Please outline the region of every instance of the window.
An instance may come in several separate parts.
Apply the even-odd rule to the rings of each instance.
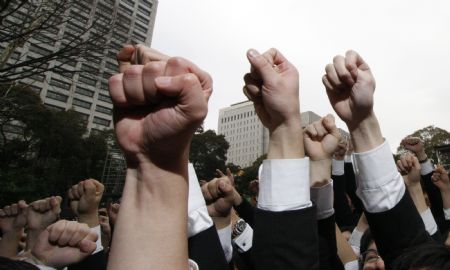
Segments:
[[[30,78],[36,81],[42,82],[43,80],[44,82],[45,76],[44,74],[32,74],[34,75],[30,76]]]
[[[80,76],[78,80],[80,82],[93,86],[95,86],[96,82],[96,80],[94,79],[83,76]]]
[[[35,46],[31,46],[29,50],[34,53],[41,55],[48,55],[52,53],[52,51],[48,49],[40,47],[41,46],[33,45]]]
[[[109,126],[110,124],[110,120],[108,120],[98,117],[94,117],[93,122],[93,123],[105,126]]]
[[[90,97],[93,97],[94,95],[94,91],[92,91],[88,89],[84,88],[80,86],[77,86],[75,92],[75,93]]]
[[[150,1],[146,0],[140,0],[139,2],[150,9],[152,8],[152,3]]]
[[[118,69],[118,68],[117,64],[109,63],[111,62],[106,62],[105,65],[105,67],[113,71],[119,70]]]
[[[147,31],[147,28],[146,27],[139,24],[140,23],[135,23],[134,28],[144,33],[148,32]]]
[[[96,111],[99,112],[109,115],[112,115],[112,109],[102,106],[98,105],[96,107]]]
[[[71,84],[69,83],[58,79],[52,78],[50,82],[50,85],[53,86],[66,90],[69,90],[71,86]]]
[[[144,42],[145,42],[146,38],[146,37],[138,33],[134,32],[133,33],[133,38],[139,41]]]
[[[149,10],[148,10],[142,6],[139,6],[138,8],[139,12],[140,12],[146,15],[146,16],[150,16],[151,15],[151,11]]]
[[[90,109],[91,107],[91,103],[84,101],[83,101],[79,99],[74,99],[72,103],[72,104],[83,108]]]
[[[132,10],[128,7],[127,7],[121,3],[119,6],[119,10],[125,13],[126,14],[131,16],[133,14],[133,10]]]
[[[68,96],[63,94],[58,93],[53,91],[48,91],[46,95],[46,97],[52,99],[64,102],[67,102]]]
[[[137,12],[135,19],[136,17],[136,20],[141,22],[145,24],[145,25],[149,25],[150,22],[149,19],[148,19],[142,15],[138,13]]]
[[[103,101],[107,103],[112,104],[112,102],[109,96],[108,95],[100,94],[99,93],[98,100],[99,100]]]

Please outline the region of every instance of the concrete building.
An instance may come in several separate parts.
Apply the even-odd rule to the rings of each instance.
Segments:
[[[260,156],[268,152],[269,133],[267,129],[263,126],[256,113],[252,101],[245,101],[234,104],[229,107],[221,109],[219,112],[218,127],[218,134],[223,134],[230,145],[227,155],[227,161],[243,167],[249,166]],[[311,111],[301,113],[302,126],[304,127],[309,124],[320,119],[322,117]],[[346,132],[342,130],[340,132],[346,134]]]
[[[62,37],[60,42],[46,42],[45,35],[34,37],[34,41],[39,40],[39,42],[29,42],[14,52],[12,59],[20,57],[20,59],[33,58],[48,54],[64,43],[65,38],[73,35],[94,21],[106,18],[115,18],[114,23],[109,26],[114,29],[107,36],[103,36],[106,48],[102,57],[97,61],[76,61],[65,63],[62,68],[69,71],[82,70],[70,77],[62,76],[50,71],[43,74],[37,74],[30,78],[23,79],[22,82],[31,85],[33,90],[37,92],[46,106],[57,110],[67,110],[72,108],[79,113],[86,122],[88,130],[100,130],[112,128],[112,106],[108,91],[108,79],[119,70],[116,61],[116,54],[124,44],[146,43],[148,46],[151,42],[157,7],[158,0],[80,0],[75,2],[68,14],[74,14],[74,18],[60,25],[55,31],[55,35]],[[57,64],[58,59],[49,63],[50,67]],[[95,34],[95,28],[87,34],[89,35]]]

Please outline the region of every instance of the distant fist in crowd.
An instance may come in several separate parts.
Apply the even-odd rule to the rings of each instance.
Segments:
[[[438,165],[433,173],[432,178],[431,178],[433,182],[441,191],[445,191],[448,193],[450,193],[450,184],[448,171],[446,171],[442,165]]]
[[[414,153],[418,157],[419,161],[423,161],[427,159],[427,156],[425,152],[424,143],[422,139],[418,137],[416,137],[408,136],[401,141],[401,145],[406,149]]]
[[[25,201],[22,200],[17,203],[10,205],[6,206],[2,209],[0,209],[0,229],[4,235],[10,232],[21,230],[23,229],[27,222],[26,213],[27,215],[27,208],[28,206]]]
[[[398,171],[405,177],[403,177],[406,185],[409,186],[416,185],[420,185],[420,181],[421,177],[420,171],[421,167],[417,157],[409,153],[405,153],[407,154],[402,155],[398,161],[397,160],[397,165]]]
[[[230,215],[230,212],[233,205],[237,196],[240,196],[234,188],[234,179],[229,169],[227,169],[227,175],[225,175],[219,171],[222,177],[212,179],[211,181],[207,182],[201,186],[201,189],[207,205],[208,212],[211,217],[226,217]]]
[[[91,215],[97,215],[99,203],[101,201],[104,190],[104,185],[98,181],[93,179],[88,179],[77,183],[79,184],[74,185],[69,189],[68,194],[71,209],[76,216]]]
[[[59,217],[61,210],[61,206],[60,206],[62,199],[60,196],[54,196],[35,201],[30,204],[28,208],[27,215],[27,226],[29,230],[42,230],[51,224],[57,221]]]
[[[337,148],[341,138],[341,134],[335,124],[335,118],[330,114],[325,117],[307,126],[304,132],[304,142],[306,154],[309,156],[312,161],[314,161],[326,159],[330,159]]]

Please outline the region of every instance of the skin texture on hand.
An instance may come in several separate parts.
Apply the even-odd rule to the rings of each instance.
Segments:
[[[277,50],[272,48],[263,54],[258,53],[256,50],[250,49],[247,53],[247,57],[251,65],[251,69],[249,73],[245,74],[244,79],[245,85],[243,89],[245,95],[254,103],[255,111],[265,127],[269,129],[270,134],[268,159],[299,158],[304,158],[303,138],[302,134],[299,99],[299,74],[296,68]]]
[[[397,161],[397,167],[399,171],[403,176],[407,189],[419,213],[421,213],[428,209],[420,182],[421,176],[420,171],[421,167],[417,157],[409,153],[407,153],[401,156],[400,160]]]
[[[333,60],[333,64],[328,64],[325,69],[326,73],[323,77],[322,80],[327,92],[328,97],[333,108],[338,115],[347,125],[349,129],[353,143],[356,152],[364,152],[375,148],[384,142],[378,122],[373,111],[375,84],[375,80],[368,65],[356,51],[348,51],[345,56],[336,56]]]
[[[35,201],[30,204],[27,211],[27,226],[28,230],[27,237],[27,243],[26,250],[32,249],[40,233],[44,230],[50,225],[57,221],[59,217],[61,210],[60,203],[61,205],[62,198],[58,196],[48,197],[48,198]]]
[[[61,220],[49,226],[43,231],[41,233],[35,245],[31,251],[31,253],[41,264],[59,269],[68,265],[79,262],[96,250],[96,241],[98,237],[96,233],[90,231],[89,227],[85,224],[82,224],[74,221]]]
[[[106,208],[100,208],[98,214],[99,212],[98,217],[101,230],[101,236],[102,246],[104,247],[105,251],[107,251],[110,245],[111,238],[112,234],[110,223],[109,224],[109,219]]]
[[[98,216],[98,208],[103,195],[104,189],[104,185],[98,181],[93,179],[88,179],[78,183],[70,188],[68,192],[68,196],[70,203],[70,207],[72,211],[78,218],[79,222],[88,224],[89,227],[94,227],[99,225]]]
[[[108,213],[108,215],[111,227],[115,227],[114,226],[116,222],[120,207],[120,204],[118,203],[113,203],[109,204],[107,209]]]
[[[207,182],[201,186],[201,190],[207,204],[208,213],[212,217],[229,217],[232,207],[235,201],[235,197],[237,192],[234,188],[234,179],[232,175],[230,170],[227,170],[227,175],[225,175],[220,171],[221,177],[212,179],[211,181]]]
[[[446,209],[450,209],[450,183],[448,171],[446,171],[442,165],[438,165],[435,170],[433,174],[431,179],[432,179],[434,185],[436,185],[440,190],[442,197],[443,203],[443,207]]]
[[[348,140],[344,137],[345,138],[341,138],[335,151],[333,156],[335,160],[344,160],[346,154],[348,149]]]

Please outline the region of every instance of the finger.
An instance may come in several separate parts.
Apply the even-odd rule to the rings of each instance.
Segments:
[[[285,70],[290,64],[290,62],[283,56],[281,52],[274,48],[272,48],[263,54],[263,55],[268,61],[272,66],[275,66],[275,70],[279,72],[281,72]]]
[[[135,51],[135,47],[132,45],[124,45],[124,46],[119,52],[117,55],[117,60],[119,65],[119,69],[120,73],[122,73],[131,66],[132,58],[133,54]]]
[[[264,81],[268,81],[274,78],[278,74],[274,69],[272,65],[268,62],[266,58],[265,58],[257,51],[253,49],[251,49],[247,51],[247,57],[250,63],[259,74]]]
[[[328,64],[325,68],[327,78],[333,87],[333,88],[340,89],[344,87],[343,83],[342,83],[337,74],[337,73],[333,64]]]
[[[103,184],[100,182],[94,179],[90,179],[95,186],[97,196],[99,194],[103,194],[105,188]]]
[[[421,169],[421,166],[419,162],[417,157],[415,156],[413,156],[412,159],[412,168],[419,170]]]
[[[199,184],[201,187],[207,183],[207,181],[205,180],[199,180]]]
[[[401,160],[397,160],[397,164],[396,162],[398,170],[401,174],[404,174],[406,172],[405,168],[404,168],[402,163]]]
[[[73,185],[72,187],[72,191],[74,199],[75,200],[79,200],[81,196],[78,189],[78,185]]]
[[[116,74],[111,77],[108,82],[109,84],[109,90],[110,96],[112,101],[115,106],[125,107],[129,105],[129,104],[126,97],[123,85],[123,79],[124,73],[119,73],[121,74]]]
[[[235,182],[234,181],[234,177],[230,169],[228,167],[226,170],[227,176],[229,179],[232,185],[234,186]]]
[[[69,222],[70,221],[65,220],[61,220],[47,227],[47,229],[49,232],[49,241],[52,243],[57,243],[59,238],[60,238],[64,231],[66,226]]]
[[[58,239],[57,240],[58,245],[63,246],[64,246],[68,245],[69,240],[71,239],[73,235],[76,231],[78,226],[78,223],[76,222],[69,222],[71,221],[67,222],[65,227],[62,233]]]
[[[232,195],[233,190],[233,186],[229,183],[226,181],[222,179],[221,178],[218,182],[218,189],[222,197],[229,197],[231,193]]]
[[[86,195],[91,196],[95,196],[96,194],[96,186],[93,181],[94,180],[87,179],[89,180],[84,181],[84,190]]]
[[[69,201],[76,199],[75,198],[71,187],[68,191],[68,197]]]
[[[308,125],[306,128],[306,133],[307,133],[309,137],[314,138],[318,136],[318,134],[314,126],[311,124],[312,125]]]
[[[147,101],[154,104],[158,103],[161,99],[161,95],[157,91],[155,83],[155,78],[159,77],[164,75],[164,73],[166,66],[166,62],[160,61],[154,62],[148,62],[144,67],[142,71],[142,82],[144,91],[144,95]]]
[[[225,175],[221,170],[217,169],[216,170],[217,174],[221,177],[224,177]]]
[[[55,197],[51,197],[50,201],[50,205],[53,213],[58,214],[61,212],[60,203],[61,205],[62,198],[59,196],[53,196]]]
[[[28,204],[25,202],[27,201],[21,200],[18,202],[19,212],[23,211],[22,212],[28,208]]]
[[[3,209],[6,215],[7,216],[11,216],[11,208],[9,204],[7,207],[6,205]]]
[[[327,91],[333,91],[334,89],[333,85],[330,82],[327,77],[327,75],[323,75],[322,79],[322,83],[323,83]]]
[[[210,202],[214,200],[213,196],[210,194],[208,186],[209,186],[209,183],[205,183],[205,184],[201,186],[201,189],[203,196],[204,197],[206,202]]]
[[[210,181],[207,187],[210,194],[214,200],[218,199],[220,196],[219,189],[218,184],[219,186],[219,182],[218,179],[214,179]]]
[[[342,56],[338,55],[333,58],[333,64],[339,78],[341,82],[344,82],[347,86],[352,87],[355,83],[355,81],[352,76],[349,70],[347,69],[346,64],[345,58]]]
[[[403,157],[400,159],[402,163],[402,165],[407,173],[408,171],[409,173],[410,168],[407,161],[405,157]]]
[[[18,206],[15,202],[15,204],[12,204],[10,210],[11,208],[11,215],[15,216],[16,215],[18,214]]]
[[[85,224],[79,224],[78,222],[75,232],[71,235],[73,236],[69,239],[68,244],[69,246],[76,247],[82,239],[83,240],[90,232],[89,227]]]
[[[180,57],[173,57],[167,60],[165,72],[165,76],[175,76],[190,73],[194,74],[198,79],[200,83],[203,93],[207,101],[211,95],[213,90],[212,79],[210,75],[206,72],[201,69],[196,65],[188,60]]]
[[[77,186],[78,193],[80,197],[81,198],[84,194],[85,190],[84,189],[84,182],[86,181],[80,181]]]
[[[78,246],[80,250],[81,251],[85,253],[90,254],[95,251],[96,247],[96,242],[98,237],[96,233],[90,232],[86,237],[79,242]]]
[[[144,66],[142,65],[133,65],[123,72],[123,87],[127,102],[134,105],[142,105],[146,104],[146,99],[143,88],[143,82],[142,73]]]
[[[327,133],[326,129],[323,126],[321,121],[317,121],[312,124],[314,127],[317,133],[317,137],[319,138],[323,138]]]
[[[156,61],[167,61],[170,57],[152,48],[145,46],[141,44],[139,44],[135,46],[134,58],[133,59],[133,64],[144,65],[151,62]]]
[[[0,209],[0,217],[2,218],[6,217],[6,212],[2,209]]]
[[[346,66],[347,68],[350,72],[354,80],[356,81],[358,73],[358,69],[365,70],[369,70],[369,67],[358,53],[352,50],[350,50],[346,52],[346,58],[345,56]]]
[[[322,123],[327,132],[328,133],[332,135],[339,140],[341,140],[342,136],[337,127],[335,123],[335,119],[333,115],[329,114],[323,118]],[[343,148],[346,148],[346,142],[343,142],[342,145]]]

